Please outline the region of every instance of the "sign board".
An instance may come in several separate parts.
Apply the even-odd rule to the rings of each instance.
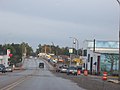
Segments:
[[[73,53],[73,49],[71,49],[73,48],[69,49],[69,53],[72,54]]]
[[[0,60],[3,59],[3,56],[0,56]]]
[[[7,49],[7,55],[9,59],[10,57],[9,55],[10,53],[11,52],[10,49]]]

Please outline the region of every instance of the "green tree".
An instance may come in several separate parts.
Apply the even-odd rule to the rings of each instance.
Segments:
[[[29,56],[32,52],[33,54],[33,50],[32,47],[30,47],[28,43],[22,42],[20,46],[22,54],[22,55],[25,54],[27,55],[25,56]]]
[[[40,52],[41,53],[42,48],[41,44],[39,44],[37,49],[36,50],[36,51],[37,56]]]
[[[12,54],[14,55],[10,58],[9,59],[10,63],[12,64],[16,64],[18,62],[13,59],[15,59],[16,51],[14,47],[10,44],[6,44],[2,46],[4,47],[3,48],[7,49],[5,50],[9,49],[11,54]],[[16,60],[17,60],[17,59],[16,58]]]
[[[16,51],[14,47],[10,44],[7,44],[3,45],[3,48],[8,49],[10,49],[11,53],[11,54],[15,55],[16,53]]]
[[[28,43],[22,42],[24,43],[18,44],[13,44],[15,43],[10,44],[6,44],[2,46],[2,48],[9,49],[10,49],[12,55],[13,53],[13,56],[9,59],[10,63],[15,64],[16,66],[16,64],[21,62],[22,61],[22,57],[24,53],[25,54],[29,56],[32,52],[33,54],[33,50],[32,47],[29,46]]]

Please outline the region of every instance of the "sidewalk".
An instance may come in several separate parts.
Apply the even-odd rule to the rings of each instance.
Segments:
[[[107,76],[107,81],[109,82],[116,83],[116,84],[120,83],[120,81],[118,81],[118,77],[116,76]],[[87,75],[90,77],[99,79],[103,80],[102,79],[103,76],[91,75]]]

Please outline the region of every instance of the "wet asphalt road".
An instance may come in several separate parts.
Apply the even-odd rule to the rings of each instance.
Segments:
[[[53,74],[49,71],[49,69],[53,69],[52,67],[42,60],[36,59],[37,60],[33,59],[29,59],[24,62],[24,68],[27,70],[16,72],[11,73],[7,73],[4,75],[0,75],[0,90],[86,90],[82,88],[81,88],[75,83],[69,80],[61,78],[62,77],[58,77]],[[44,69],[42,68],[38,68],[39,62],[43,62],[45,63],[45,67]]]

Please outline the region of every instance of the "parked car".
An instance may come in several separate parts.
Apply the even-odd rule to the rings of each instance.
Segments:
[[[2,64],[0,64],[0,72],[5,73],[6,71],[5,66]]]
[[[67,71],[67,75],[73,74],[71,75],[77,75],[77,68],[73,66],[72,66],[68,68]]]
[[[62,67],[60,70],[61,73],[66,73],[68,68],[66,67]]]
[[[39,64],[39,68],[44,68],[44,63],[40,62]]]
[[[7,67],[5,68],[6,72],[13,72],[13,68],[9,66],[10,67]]]
[[[68,66],[67,65],[63,65],[59,66],[57,64],[56,71],[57,72],[66,73],[68,68]]]
[[[56,65],[56,72],[60,72],[60,71],[62,67],[63,66],[60,66]]]

